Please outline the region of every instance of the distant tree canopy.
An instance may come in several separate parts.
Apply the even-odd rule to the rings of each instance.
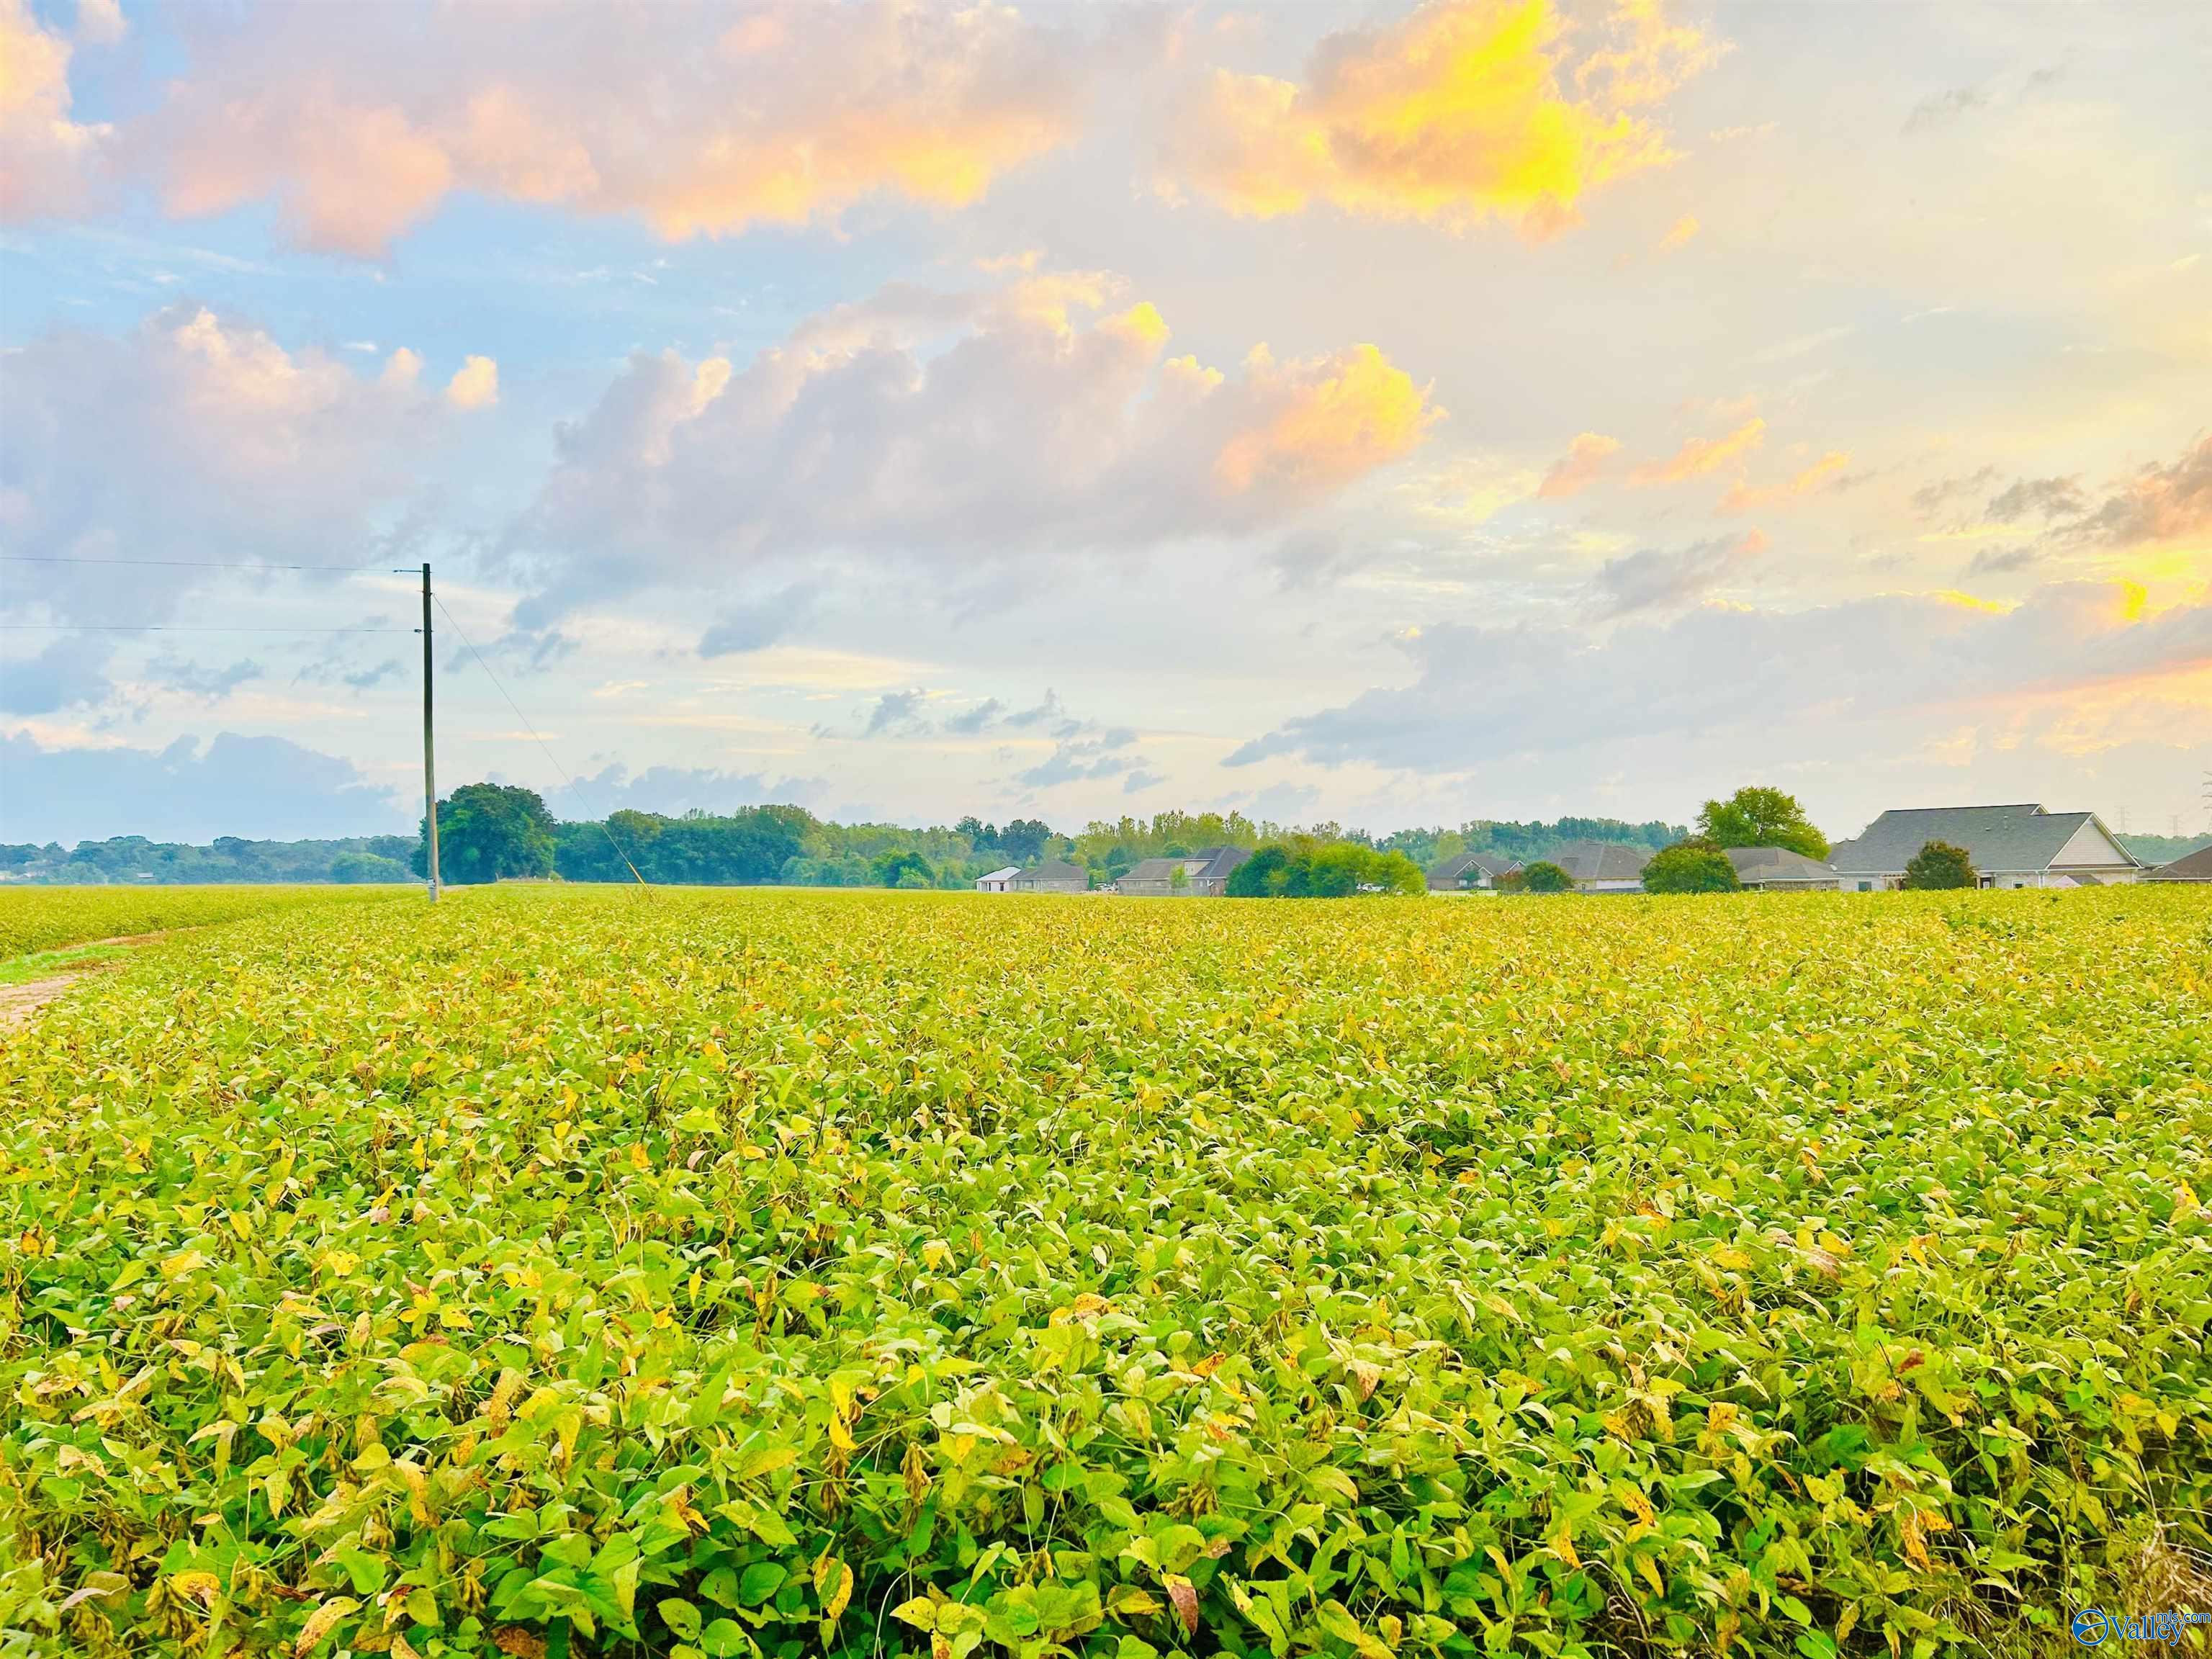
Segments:
[[[1426,890],[1421,868],[1401,854],[1382,852],[1357,842],[1323,842],[1311,836],[1297,836],[1262,845],[1228,878],[1224,891],[1232,897],[1344,897],[1363,893],[1418,894]]]
[[[438,805],[441,879],[454,884],[479,884],[514,878],[544,877],[554,872],[557,826],[538,793],[524,787],[477,782],[460,787]],[[416,874],[428,876],[427,823],[411,862]]]
[[[1606,818],[1568,816],[1552,822],[1472,819],[1457,828],[1401,829],[1376,843],[1382,850],[1401,852],[1425,868],[1466,852],[1493,855],[1509,862],[1534,860],[1573,841],[1595,841],[1653,851],[1686,836],[1686,828],[1655,820],[1637,823]]]
[[[1722,851],[1708,844],[1690,841],[1671,845],[1653,854],[1643,871],[1643,884],[1647,892],[1666,894],[1739,891],[1741,884],[1731,862]]]
[[[1540,894],[1565,893],[1574,890],[1574,879],[1563,867],[1548,860],[1539,860],[1524,866],[1519,873],[1521,879],[1516,885],[1522,890]]]
[[[332,882],[349,884],[405,883],[412,879],[407,866],[401,861],[365,852],[349,851],[338,854],[330,861],[329,878]]]
[[[1978,874],[1966,849],[1945,842],[1929,841],[1906,864],[1903,884],[1907,890],[1972,889],[1978,884]]]
[[[1827,839],[1809,820],[1795,796],[1777,788],[1747,785],[1725,801],[1706,800],[1698,818],[1698,834],[1717,848],[1775,847],[1795,851],[1814,860],[1826,860],[1831,848]]]

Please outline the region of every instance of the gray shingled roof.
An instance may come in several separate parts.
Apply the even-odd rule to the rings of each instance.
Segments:
[[[1834,881],[1836,873],[1829,866],[1790,849],[1771,847],[1723,848],[1740,880],[1747,884],[1777,881]]]
[[[2093,812],[2051,813],[2035,803],[2002,805],[1895,810],[1886,811],[1858,837],[1832,848],[1830,866],[1842,873],[1896,874],[1930,841],[1942,841],[1965,848],[1977,871],[2034,871],[2049,869],[2067,842],[2084,824],[2097,821]]]
[[[2212,882],[2212,845],[2208,845],[2151,872],[2148,878],[2154,881]]]
[[[1087,885],[1088,874],[1082,867],[1064,860],[1046,860],[1036,866],[1021,871],[1016,878],[1017,883],[1060,884],[1071,882]]]
[[[1205,860],[1204,867],[1194,873],[1194,879],[1224,880],[1252,855],[1249,850],[1240,847],[1224,846],[1201,851],[1197,856]]]
[[[1559,866],[1578,883],[1598,881],[1638,881],[1651,854],[1646,850],[1617,844],[1585,841],[1567,843],[1543,855],[1543,860]]]

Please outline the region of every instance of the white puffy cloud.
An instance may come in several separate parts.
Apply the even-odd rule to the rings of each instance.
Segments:
[[[460,190],[588,213],[638,215],[670,240],[833,220],[853,204],[882,194],[945,208],[972,204],[1002,174],[1066,138],[1096,60],[1089,34],[994,3],[949,7],[900,0],[858,0],[858,3],[633,8],[607,5],[277,7],[225,32],[198,24],[196,58],[162,108],[132,134],[134,159],[159,180],[167,208],[187,216],[274,199],[293,238],[313,248],[371,257]]]
[[[65,34],[43,26],[24,0],[0,0],[0,222],[78,212],[89,204],[100,179],[112,133],[105,125],[75,120],[69,72],[73,46]],[[97,27],[84,35],[88,40],[100,39]]]
[[[0,536],[11,553],[36,562],[12,566],[4,606],[20,622],[74,624],[162,623],[207,573],[161,562],[207,561],[332,564],[375,557],[418,485],[421,460],[438,434],[441,407],[410,372],[361,371],[319,348],[289,349],[252,323],[186,301],[152,314],[120,337],[58,329],[0,359]],[[84,633],[12,661],[0,684],[7,708],[36,713],[96,696],[116,635]],[[75,561],[149,561],[128,567]]]
[[[444,395],[457,409],[473,410],[490,406],[497,402],[499,394],[499,374],[496,362],[487,356],[470,355],[448,383]]]
[[[557,461],[534,507],[509,535],[510,551],[556,562],[545,600],[710,571],[775,553],[832,550],[951,552],[981,559],[1045,548],[1109,549],[1275,527],[1414,449],[1441,415],[1424,386],[1370,345],[1355,345],[1312,358],[1279,359],[1261,345],[1231,372],[1167,354],[1168,325],[1150,304],[1127,304],[1116,278],[1064,272],[972,295],[897,289],[812,320],[741,368],[718,356],[693,363],[671,353],[635,356],[589,414],[557,433]]]

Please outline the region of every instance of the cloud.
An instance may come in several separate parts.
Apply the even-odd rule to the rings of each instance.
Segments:
[[[1641,611],[1672,608],[1692,603],[1738,574],[1765,549],[1766,538],[1755,530],[1744,536],[1712,538],[1677,550],[1643,550],[1607,561],[1598,572],[1595,586],[1606,602],[1605,615],[1618,617]]]
[[[484,356],[471,355],[448,383],[445,394],[448,402],[459,410],[476,410],[496,404],[499,392],[498,367],[495,360]]]
[[[1996,522],[2015,522],[2034,513],[2046,520],[2079,516],[2087,510],[2087,502],[2081,491],[2079,477],[2055,477],[2033,479],[2021,478],[1990,500],[1985,511],[1986,519]]]
[[[72,118],[73,100],[68,76],[73,47],[64,34],[43,27],[25,0],[0,0],[0,222],[83,211],[92,204],[105,167],[112,131],[106,125],[80,123]]]
[[[919,689],[881,694],[870,711],[865,722],[864,735],[871,737],[922,730],[921,712],[927,700],[927,692]]]
[[[1130,775],[1142,769],[1145,757],[1126,752],[1136,741],[1135,733],[1123,727],[1062,738],[1047,759],[1016,775],[1018,782],[1034,787],[1048,787],[1066,782],[1097,781]]]
[[[1659,252],[1671,252],[1685,246],[1698,234],[1701,226],[1697,216],[1685,215],[1676,220],[1662,239],[1657,246]]]
[[[2008,549],[1985,549],[1978,552],[1969,564],[1968,574],[1974,575],[2013,574],[2033,567],[2039,557],[2033,547],[2019,546]]]
[[[1995,465],[1985,465],[1971,474],[1950,477],[1931,482],[1915,489],[1910,500],[1916,512],[1924,518],[1931,516],[1953,501],[1979,494],[1997,478],[2000,473]]]
[[[1607,459],[1622,447],[1619,440],[1599,433],[1584,431],[1572,441],[1566,454],[1552,467],[1536,492],[1540,498],[1560,499],[1574,495],[1594,482]]]
[[[2170,466],[2148,465],[2121,483],[2095,511],[2074,526],[2072,533],[2118,548],[2212,533],[2212,434],[2199,439]]]
[[[1429,426],[1443,414],[1404,371],[1396,368],[1374,346],[1362,344],[1329,359],[1278,367],[1264,346],[1257,348],[1244,365],[1249,382],[1276,410],[1263,424],[1237,433],[1216,456],[1215,475],[1231,493],[1292,488],[1332,489],[1412,451]]]
[[[1097,273],[1054,273],[975,294],[936,295],[902,287],[811,319],[740,369],[719,357],[692,363],[672,353],[635,356],[589,413],[556,432],[556,462],[534,504],[508,531],[507,550],[553,577],[525,615],[538,622],[583,598],[769,559],[844,550],[890,556],[1016,556],[1049,549],[1118,550],[1279,527],[1415,448],[1441,415],[1424,388],[1371,345],[1285,361],[1259,346],[1230,373],[1166,353],[1167,325],[1149,305],[1127,305],[1120,280]]]
[[[209,702],[217,702],[240,685],[263,677],[266,672],[259,663],[242,659],[220,668],[211,668],[166,653],[149,662],[145,671],[147,678],[160,688]]]
[[[1693,439],[1686,441],[1673,457],[1663,462],[1648,464],[1635,470],[1631,480],[1642,485],[1674,483],[1711,473],[1730,462],[1741,459],[1762,443],[1765,428],[1764,419],[1754,416],[1719,439]]]
[[[1945,125],[1968,112],[1984,106],[1988,101],[1984,91],[1973,86],[1950,88],[1922,100],[1911,110],[1902,129],[1907,134],[1918,133]]]
[[[793,584],[762,599],[726,607],[719,619],[703,633],[697,649],[701,657],[709,659],[757,651],[770,645],[807,621],[818,608],[819,592],[809,584]]]
[[[1006,706],[1000,699],[989,698],[957,715],[949,717],[945,722],[945,730],[957,735],[972,735],[982,732],[1006,713]]]
[[[2119,585],[2069,584],[2045,587],[2017,608],[1981,609],[1930,595],[1883,595],[1795,612],[1700,606],[1668,622],[1627,622],[1601,635],[1571,627],[1491,628],[1443,623],[1404,641],[1414,676],[1407,686],[1371,690],[1340,707],[1293,720],[1231,754],[1232,766],[1291,755],[1328,766],[1362,764],[1433,772],[1439,755],[1504,757],[1516,743],[1561,751],[1609,744],[1732,742],[1746,753],[1788,758],[1854,742],[1904,753],[1938,720],[1954,724],[1961,710],[1993,721],[2031,718],[2040,732],[2056,732],[2087,709],[2205,708],[2212,687],[2212,596],[2148,616]]]
[[[1190,190],[1243,216],[1270,218],[1324,204],[1365,217],[1421,221],[1458,230],[1494,218],[1541,237],[1573,222],[1581,198],[1599,185],[1673,160],[1664,133],[1642,114],[1714,58],[1718,49],[1696,28],[1667,22],[1658,0],[1620,5],[1606,25],[1602,45],[1576,59],[1565,27],[1544,0],[1434,0],[1389,27],[1334,33],[1316,48],[1302,82],[1219,70],[1192,90],[1175,115],[1166,143],[1163,184],[1172,194]]]
[[[411,807],[362,777],[351,763],[275,737],[218,733],[203,750],[196,738],[182,738],[165,749],[44,747],[27,734],[0,738],[0,840],[67,843],[119,835],[155,833],[166,839],[204,843],[221,835],[280,839],[353,836],[403,830],[411,824]]]
[[[1000,5],[941,7],[897,0],[849,4],[652,9],[647,29],[629,9],[553,4],[527,8],[279,9],[228,32],[197,19],[192,66],[131,137],[133,161],[158,179],[169,211],[189,217],[271,199],[293,240],[317,250],[374,257],[459,191],[599,215],[637,215],[669,240],[830,222],[856,204],[881,195],[948,209],[973,204],[1002,174],[1067,139],[1102,49],[1097,38]]]
[[[0,712],[27,715],[51,714],[72,706],[97,702],[111,689],[106,670],[114,651],[113,637],[88,639],[66,635],[49,642],[29,657],[0,659]]]
[[[93,46],[109,46],[121,41],[129,31],[118,0],[77,0],[75,33],[78,41]]]
[[[1724,514],[1739,514],[1761,507],[1782,504],[1845,483],[1845,471],[1852,459],[1846,451],[1830,451],[1782,483],[1759,489],[1740,481],[1723,495],[1718,509]]]
[[[58,329],[0,357],[0,513],[10,552],[40,560],[161,559],[296,562],[311,547],[317,562],[366,562],[387,550],[392,514],[416,491],[418,464],[441,429],[438,404],[412,384],[366,374],[316,347],[291,352],[252,323],[186,301],[154,313],[119,338]],[[9,580],[3,608],[27,621],[83,623],[161,623],[207,574],[181,568],[133,567],[124,582],[114,567],[41,562],[16,567]],[[88,636],[58,649],[104,661],[108,646]]]

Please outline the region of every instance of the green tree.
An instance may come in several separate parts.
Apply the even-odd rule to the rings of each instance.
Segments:
[[[881,854],[872,863],[872,872],[878,884],[893,888],[927,888],[935,885],[935,876],[931,866],[919,853],[908,848]]]
[[[1978,874],[1966,849],[1938,840],[1925,843],[1906,865],[1903,887],[1916,890],[1972,889],[1978,885]]]
[[[1643,882],[1646,892],[1668,894],[1739,891],[1741,884],[1730,860],[1718,849],[1692,842],[1682,842],[1663,848],[1653,855],[1643,871]]]
[[[1420,866],[1401,853],[1380,851],[1355,841],[1324,841],[1313,836],[1302,836],[1262,846],[1231,875],[1224,890],[1229,896],[1343,897],[1374,893],[1407,895],[1426,893],[1425,880]]]
[[[1718,848],[1773,847],[1789,849],[1819,860],[1828,858],[1830,842],[1808,818],[1795,796],[1776,788],[1747,785],[1738,789],[1727,801],[1706,800],[1700,813],[1698,826],[1700,836]]]
[[[1575,888],[1573,879],[1564,868],[1548,860],[1539,860],[1526,866],[1522,872],[1521,889],[1531,893],[1546,894],[1570,892]]]
[[[479,783],[462,787],[439,805],[441,878],[453,885],[487,883],[504,878],[547,876],[553,872],[557,827],[541,798],[534,791],[518,787]],[[410,863],[416,875],[427,875],[427,829],[425,825]]]

